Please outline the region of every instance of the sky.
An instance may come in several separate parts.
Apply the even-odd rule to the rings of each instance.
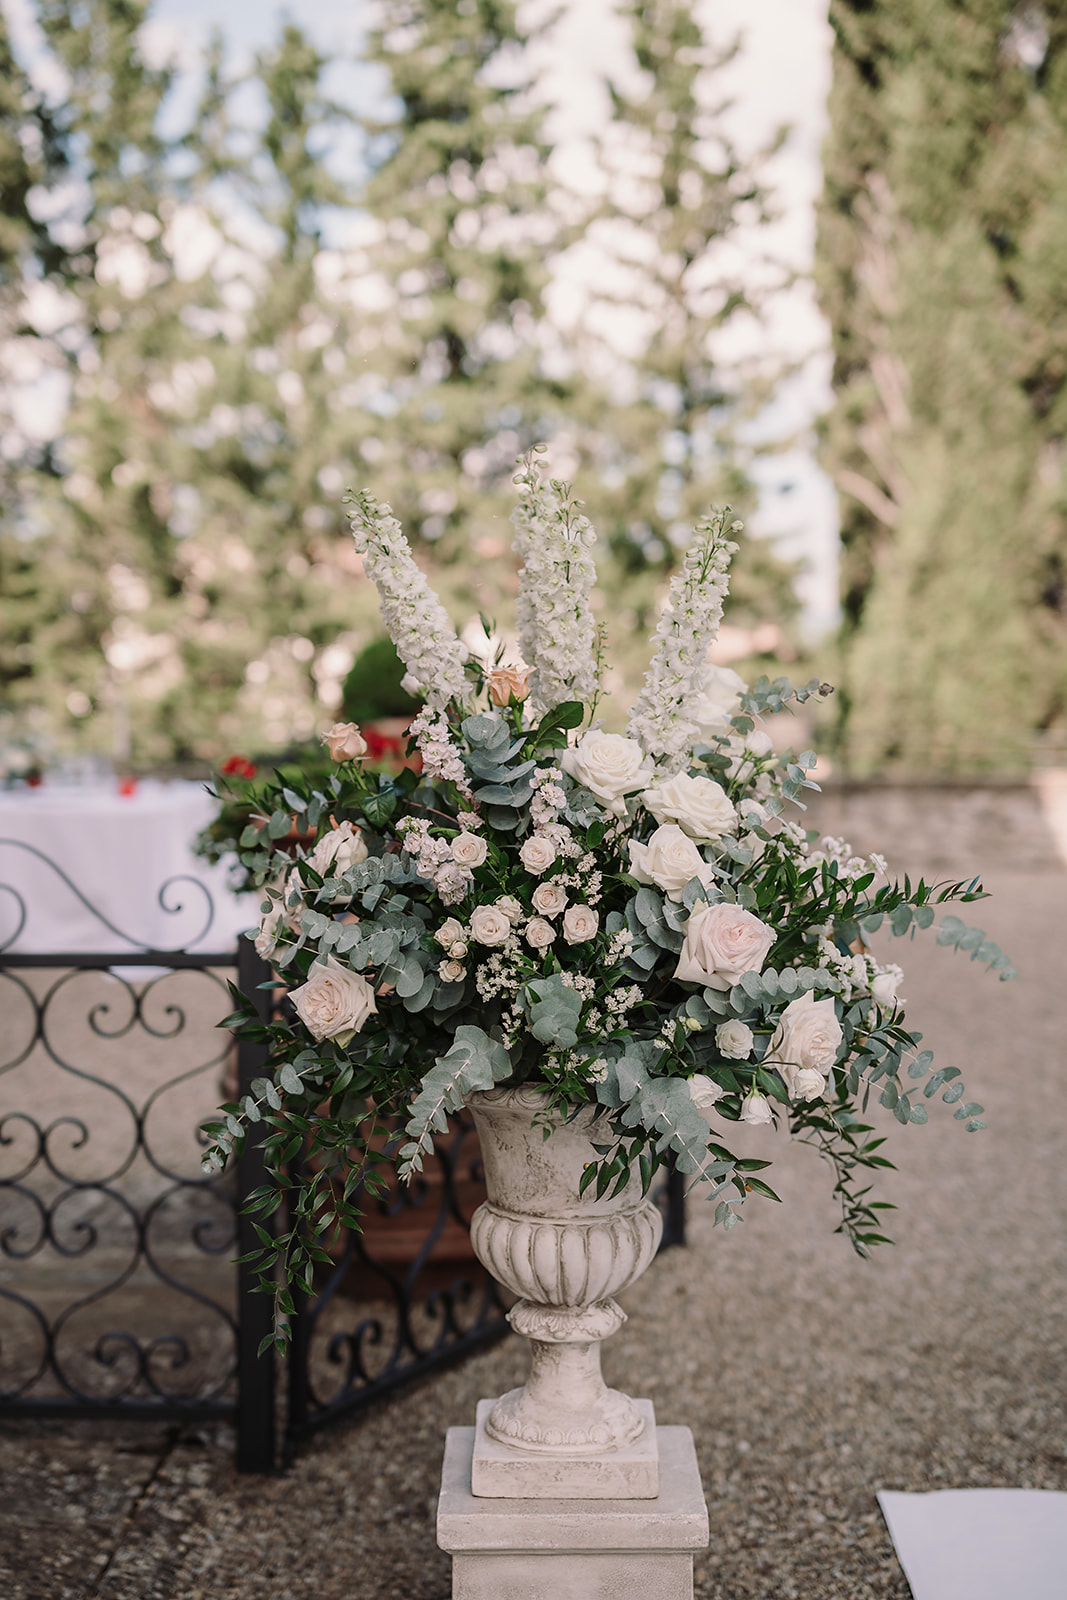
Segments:
[[[744,155],[760,148],[784,122],[790,135],[769,169],[781,217],[759,242],[803,275],[811,269],[814,242],[814,204],[821,184],[820,153],[830,75],[830,31],[826,18],[827,0],[693,0],[709,35],[716,44],[739,36],[741,49],[727,80],[734,101],[726,114],[730,133]],[[814,639],[836,622],[837,507],[833,488],[814,460],[812,424],[830,400],[829,332],[816,308],[810,284],[802,283],[776,298],[765,328],[750,331],[730,355],[783,355],[800,369],[761,419],[752,440],[792,440],[790,448],[756,458],[750,469],[759,489],[759,509],[750,522],[751,531],[773,538],[783,554],[802,557],[807,569],[800,581],[806,632]],[[563,158],[580,163],[583,139],[607,118],[606,96],[598,83],[597,72],[626,70],[625,34],[609,0],[567,0],[550,43],[541,47],[544,92],[554,108],[551,134],[564,145]],[[282,7],[251,0],[156,0],[145,34],[150,53],[191,64],[214,27],[222,28],[235,68],[273,40],[285,13]],[[358,63],[362,32],[369,14],[368,0],[318,0],[293,12],[334,64],[328,88],[338,96],[363,100],[382,93],[382,79]],[[16,28],[28,13],[28,0],[2,0]],[[532,20],[556,0],[521,0]],[[180,90],[173,107],[176,120],[182,117]],[[741,241],[740,249],[755,249],[755,241]]]

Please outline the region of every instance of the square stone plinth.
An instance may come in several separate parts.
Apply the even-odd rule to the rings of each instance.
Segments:
[[[511,1499],[475,1497],[470,1484],[476,1429],[455,1427],[448,1430],[438,1512],[438,1544],[453,1557],[453,1600],[639,1600],[693,1600],[693,1551],[708,1547],[708,1520],[691,1432],[685,1427],[659,1427],[660,1493],[656,1499]]]
[[[583,1499],[655,1499],[659,1493],[659,1459],[654,1409],[651,1400],[643,1399],[634,1402],[644,1421],[643,1432],[633,1444],[608,1453],[566,1456],[554,1456],[528,1451],[493,1439],[485,1428],[494,1400],[484,1399],[478,1402],[471,1476],[472,1493],[479,1497],[522,1499],[556,1499],[573,1494]]]

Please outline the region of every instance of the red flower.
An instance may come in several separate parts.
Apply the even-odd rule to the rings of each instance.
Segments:
[[[241,755],[232,755],[222,764],[221,773],[228,776],[235,776],[246,779],[250,779],[256,776],[257,769],[253,763]]]

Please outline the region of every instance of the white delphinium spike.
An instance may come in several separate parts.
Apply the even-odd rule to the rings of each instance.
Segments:
[[[468,688],[464,667],[467,652],[456,634],[444,608],[415,561],[407,541],[388,504],[379,502],[366,489],[352,495],[350,519],[355,548],[364,556],[365,568],[377,587],[383,619],[398,654],[432,714],[443,711],[450,701],[463,702]]]
[[[520,500],[510,518],[515,529],[514,548],[523,561],[519,576],[518,615],[521,652],[530,672],[530,699],[535,708],[545,712],[570,699],[590,703],[597,691],[596,628],[590,606],[590,594],[597,577],[590,549],[597,539],[589,520],[581,514],[562,483],[547,489],[541,484],[535,460],[528,455],[516,480],[520,487]]]
[[[727,535],[742,530],[741,522],[727,523],[732,511],[727,507],[704,518],[697,524],[695,541],[686,554],[681,570],[671,580],[669,598],[656,630],[657,647],[629,721],[628,732],[669,774],[682,768],[700,729],[689,714],[706,690],[710,670],[708,650],[716,637],[727,592],[729,560],[738,547]]]

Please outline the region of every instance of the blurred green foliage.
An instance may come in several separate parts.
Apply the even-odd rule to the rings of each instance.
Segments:
[[[11,383],[0,477],[0,702],[44,711],[56,737],[140,763],[221,762],[234,751],[291,748],[334,719],[354,657],[380,631],[375,597],[347,536],[341,494],[366,482],[400,514],[458,623],[480,610],[508,625],[516,582],[507,529],[515,456],[539,438],[551,440],[556,470],[574,471],[604,537],[599,605],[615,617],[616,669],[636,683],[683,525],[716,497],[744,506],[747,490],[731,447],[731,419],[765,395],[716,371],[708,340],[749,303],[742,285],[707,286],[702,276],[716,246],[762,214],[760,187],[722,138],[715,109],[717,68],[687,5],[665,0],[625,8],[648,96],[630,99],[617,88],[601,148],[602,187],[586,196],[562,183],[529,77],[528,37],[508,0],[383,0],[365,51],[393,92],[381,113],[331,102],[323,87],[327,64],[298,25],[286,22],[250,71],[264,114],[252,125],[236,115],[250,82],[229,77],[221,39],[208,50],[198,105],[184,130],[166,133],[173,71],[149,65],[139,39],[150,8],[141,0],[35,0],[52,77],[67,84],[62,99],[45,93],[14,57],[0,12],[0,322]],[[569,347],[544,313],[551,263],[607,226],[655,241],[637,295],[652,315],[645,350],[624,361],[584,322]],[[738,558],[736,621],[787,620],[795,609],[789,570],[756,541]],[[26,375],[67,399],[52,433],[22,425]],[[612,165],[629,141],[649,170],[639,210]],[[335,155],[359,147],[365,171]]]
[[[840,754],[856,773],[929,770],[963,773],[1026,766],[1036,738],[1063,745],[1067,709],[1067,486],[1063,470],[1067,401],[1067,17],[1062,6],[981,0],[832,0],[834,71],[818,248],[820,296],[833,327],[836,401],[826,433],[825,459],[842,493],[844,634],[838,697]]]

